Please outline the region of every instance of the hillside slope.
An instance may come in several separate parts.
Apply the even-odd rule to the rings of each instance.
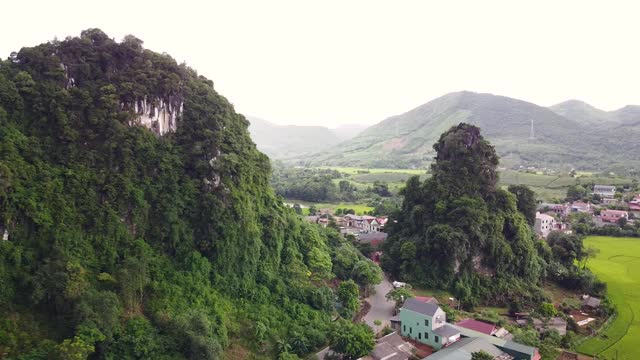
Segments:
[[[282,204],[269,187],[270,160],[256,149],[247,132],[248,123],[214,88],[212,82],[166,55],[144,49],[140,40],[128,35],[120,44],[96,28],[74,37],[22,49],[0,64],[0,288],[0,357],[11,359],[159,359],[220,359],[225,351],[236,351],[243,356],[259,359],[302,356],[326,344],[333,313],[334,294],[324,281],[335,277],[332,268],[350,276],[359,255],[347,256],[352,267],[333,264],[336,246],[352,255],[358,252],[335,231],[307,224]],[[288,345],[279,351],[276,343],[281,340]]]
[[[431,161],[434,154],[433,145],[440,134],[452,126],[461,122],[465,122],[480,127],[488,140],[494,144],[505,164],[535,164],[539,166],[579,166],[593,162],[599,162],[601,144],[597,142],[598,135],[587,126],[559,115],[548,109],[528,102],[501,96],[474,93],[465,91],[445,95],[403,114],[391,117],[368,129],[347,143],[343,143],[331,150],[313,157],[311,163],[337,165],[394,167],[422,166]],[[530,138],[532,121],[534,130],[534,137]]]
[[[494,144],[501,158],[502,166],[531,166],[556,168],[605,169],[618,165],[627,167],[640,165],[640,161],[635,144],[631,144],[621,150],[620,145],[630,143],[635,135],[634,120],[635,108],[620,110],[621,116],[611,116],[612,120],[602,127],[592,124],[605,121],[601,118],[608,113],[572,101],[554,106],[553,110],[524,101],[501,96],[463,91],[442,96],[403,114],[391,117],[363,131],[360,135],[329,150],[317,153],[297,163],[311,166],[324,165],[377,167],[423,167],[432,161],[434,154],[433,145],[440,134],[452,126],[464,122],[480,127],[488,140]],[[605,132],[618,126],[612,136]],[[560,114],[583,114],[575,117],[567,117]],[[630,132],[621,131],[624,124]]]
[[[584,125],[603,127],[610,125],[617,122],[617,119],[610,113],[599,109],[587,103],[577,100],[572,99],[549,107],[549,109],[560,115]]]

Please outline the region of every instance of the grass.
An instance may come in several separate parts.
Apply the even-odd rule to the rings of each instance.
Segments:
[[[420,175],[426,173],[426,169],[395,169],[373,168],[369,168],[347,167],[335,167],[328,166],[324,167],[320,167],[318,168],[336,170],[340,172],[345,174],[352,175],[366,173],[403,173],[415,175]]]
[[[295,204],[293,203],[297,203],[305,207],[303,209],[303,214],[308,216],[308,209],[312,204],[317,209],[330,209],[334,210],[338,208],[344,208],[353,209],[357,215],[362,215],[366,212],[374,210],[374,208],[363,204],[342,202],[340,203],[316,203],[291,199],[286,199],[285,202]]]
[[[578,351],[591,355],[597,355],[598,359],[630,359],[640,359],[640,348],[637,343],[640,339],[640,323],[636,317],[636,313],[640,318],[640,238],[589,237],[585,239],[585,245],[600,249],[600,253],[593,259],[589,261],[588,267],[601,279],[607,283],[609,298],[616,306],[618,313],[613,322],[599,335],[583,343],[578,347]]]
[[[505,188],[509,185],[520,184],[530,186],[536,193],[538,198],[548,201],[565,198],[568,187],[579,182],[583,184],[593,183],[607,185],[622,185],[632,183],[630,178],[596,176],[592,173],[584,172],[578,174],[578,178],[571,177],[566,174],[562,175],[546,175],[538,173],[531,173],[509,170],[500,171],[500,185]],[[406,180],[413,175],[421,175],[421,181],[431,175],[426,174],[426,169],[395,169],[373,168],[343,167],[320,167],[326,169],[333,169],[349,176],[348,177],[335,180],[336,184],[341,180],[348,180],[360,190],[365,189],[376,181],[386,182],[390,189],[396,191],[404,186]]]
[[[441,303],[445,304],[449,302],[449,298],[454,296],[448,292],[444,290],[438,289],[416,288],[412,289],[414,296],[427,296],[434,297]]]

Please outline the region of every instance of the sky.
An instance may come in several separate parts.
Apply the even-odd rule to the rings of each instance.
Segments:
[[[466,1],[369,1],[346,0],[195,1],[83,0],[34,1],[22,0],[3,4],[0,41],[0,55],[3,59],[24,46],[32,46],[52,39],[78,35],[86,28],[99,28],[118,41],[130,33],[143,40],[147,48],[172,55],[179,63],[183,61],[214,82],[216,89],[233,103],[237,111],[281,124],[336,126],[351,123],[374,124],[390,116],[402,113],[449,92],[465,90],[508,96],[547,106],[569,99],[579,99],[605,110],[613,110],[628,104],[640,104],[640,47],[638,43],[640,1],[523,1],[472,0]]]

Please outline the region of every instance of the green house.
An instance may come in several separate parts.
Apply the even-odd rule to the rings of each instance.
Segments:
[[[435,302],[426,302],[413,298],[406,300],[403,306],[400,310],[399,318],[400,324],[400,332],[402,336],[412,338],[437,350],[454,342],[460,339],[460,332],[452,326],[446,323],[446,314]]]

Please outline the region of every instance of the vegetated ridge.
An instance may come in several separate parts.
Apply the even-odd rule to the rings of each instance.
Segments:
[[[10,359],[115,359],[218,359],[228,350],[261,358],[297,358],[327,344],[336,297],[325,281],[334,277],[345,280],[358,274],[352,269],[363,257],[333,229],[324,229],[302,222],[269,188],[270,160],[256,149],[248,134],[248,121],[214,90],[213,82],[168,56],[144,49],[141,40],[129,35],[119,44],[97,29],[89,29],[74,37],[22,49],[0,63],[0,292],[0,356]],[[345,306],[342,313],[347,318],[354,309]]]
[[[462,121],[481,127],[486,137],[495,145],[504,166],[529,166],[559,168],[602,169],[622,164],[628,167],[640,164],[637,154],[637,146],[632,140],[638,133],[637,125],[640,121],[640,113],[633,105],[609,114],[591,107],[570,102],[547,108],[524,101],[496,95],[463,91],[442,96],[403,114],[391,117],[367,129],[353,139],[313,156],[298,160],[297,164],[317,166],[322,165],[376,167],[423,167],[432,161],[435,154],[431,146],[446,129]]]

